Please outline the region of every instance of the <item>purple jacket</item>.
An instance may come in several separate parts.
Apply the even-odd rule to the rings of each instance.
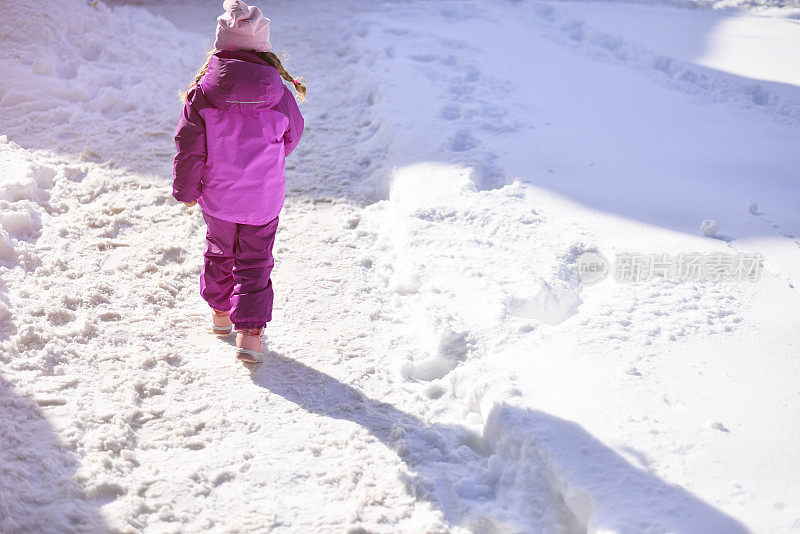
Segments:
[[[263,225],[277,217],[283,206],[285,195],[285,158],[297,146],[303,131],[304,121],[291,92],[284,84],[277,70],[252,53],[241,51],[219,51],[212,56],[207,70],[200,83],[189,90],[175,136],[177,151],[174,161],[173,197],[182,202],[198,201],[204,212],[222,220],[253,225]]]

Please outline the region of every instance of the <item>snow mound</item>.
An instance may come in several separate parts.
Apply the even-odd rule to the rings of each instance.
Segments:
[[[508,472],[504,475],[515,480],[514,491],[525,491],[535,480],[530,474],[532,465],[543,472],[571,514],[574,531],[595,533],[614,532],[709,532],[745,533],[747,529],[738,522],[680,487],[663,481],[648,471],[637,468],[613,450],[594,438],[575,423],[510,402],[495,405],[488,415],[483,437],[498,457],[498,463]],[[679,503],[678,509],[669,503]]]
[[[176,95],[181,87],[173,76],[152,76],[153,72],[186,72],[201,59],[188,56],[183,49],[191,40],[189,34],[178,30],[167,21],[137,7],[121,6],[112,8],[101,2],[43,0],[35,6],[36,24],[31,23],[32,6],[23,2],[12,2],[4,12],[5,24],[15,31],[4,34],[5,45],[0,52],[0,75],[4,80],[0,93],[0,116],[5,134],[22,145],[77,154],[91,161],[112,160],[119,164],[149,168],[165,168],[172,150],[173,121],[165,118],[177,116],[180,103]]]
[[[701,232],[704,236],[713,238],[716,237],[719,228],[718,224],[716,220],[706,219],[701,222]]]
[[[42,226],[42,214],[48,207],[49,190],[53,187],[53,180],[57,173],[54,167],[37,161],[33,156],[15,143],[7,141],[4,136],[0,140],[0,259],[9,265],[17,260],[17,250],[25,249],[29,240],[38,236]]]

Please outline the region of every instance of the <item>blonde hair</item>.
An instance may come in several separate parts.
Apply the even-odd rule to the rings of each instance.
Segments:
[[[282,64],[279,58],[272,52],[250,51],[274,68],[275,68],[283,79],[290,82],[298,94],[302,103],[307,99],[307,86],[298,79],[291,76]],[[180,97],[182,101],[186,101],[187,91],[199,83],[206,72],[208,68],[211,58],[218,50],[212,49],[207,52],[207,56],[205,61],[186,91],[180,91]]]
[[[292,77],[284,67],[278,57],[272,52],[252,52],[265,61],[277,70],[283,79],[291,83],[300,97],[300,101],[303,102],[306,100],[307,90],[306,86],[298,79]]]

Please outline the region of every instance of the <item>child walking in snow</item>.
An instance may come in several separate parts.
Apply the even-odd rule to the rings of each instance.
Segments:
[[[288,74],[277,57],[271,51],[269,21],[256,6],[247,6],[242,0],[224,0],[225,13],[218,18],[214,50],[188,90],[175,137],[177,152],[174,162],[173,197],[190,206],[199,203],[207,228],[207,243],[200,281],[201,296],[212,307],[212,332],[223,336],[236,329],[237,358],[249,362],[259,362],[264,356],[262,333],[272,315],[273,291],[270,276],[274,264],[272,250],[280,213],[285,198],[285,159],[296,147],[302,134],[304,122],[293,95],[281,78],[290,82],[301,97],[305,97],[306,87]]]

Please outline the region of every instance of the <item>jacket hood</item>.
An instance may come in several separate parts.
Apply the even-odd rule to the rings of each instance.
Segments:
[[[226,110],[246,108],[255,109],[261,108],[268,109],[273,108],[281,99],[284,93],[285,87],[277,70],[253,53],[235,50],[223,50],[213,54],[209,62],[209,66],[200,83],[204,96],[216,108]]]

